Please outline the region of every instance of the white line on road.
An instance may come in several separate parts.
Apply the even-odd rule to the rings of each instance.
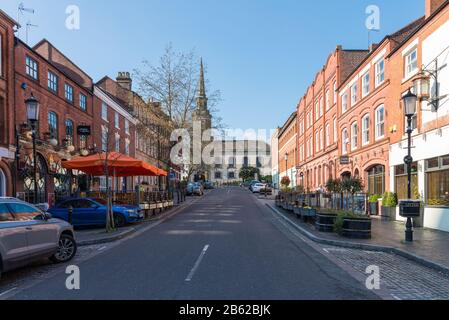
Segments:
[[[186,282],[190,282],[193,278],[194,275],[202,261],[206,253],[210,246],[208,245],[206,245],[202,251],[194,266],[185,280]]]
[[[17,287],[13,287],[15,288],[12,288],[2,293],[0,293],[0,297],[6,295],[11,292],[17,289]]]

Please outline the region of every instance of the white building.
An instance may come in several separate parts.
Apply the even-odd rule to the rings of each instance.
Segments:
[[[269,144],[264,141],[250,140],[221,140],[223,141],[212,141],[215,159],[214,164],[209,167],[211,167],[209,175],[211,181],[217,183],[229,183],[238,182],[242,181],[239,177],[240,170],[244,167],[254,167],[260,169],[260,177],[254,177],[260,179],[265,176],[271,175],[271,149]]]
[[[413,134],[413,143],[412,156],[414,160],[413,180],[414,198],[418,196],[425,204],[423,223],[425,227],[449,232],[449,19],[449,7],[447,2],[431,16],[427,13],[427,20],[421,29],[399,54],[405,56],[412,50],[416,50],[418,56],[417,61],[421,59],[425,76],[431,73],[437,74],[438,82],[430,76],[430,100],[422,101],[418,116],[419,127]],[[395,178],[391,180],[391,190],[396,190],[399,186],[399,173],[403,173],[404,158],[407,153],[407,141],[405,136],[402,142],[391,145],[390,150],[390,176]],[[419,96],[423,86],[415,86],[415,91]],[[438,105],[429,102],[439,98]],[[398,215],[398,220],[402,220]]]
[[[280,128],[276,129],[271,139],[271,173],[273,181],[273,185],[275,189],[279,189],[280,185],[279,164],[279,142],[278,137],[279,133],[279,129]]]

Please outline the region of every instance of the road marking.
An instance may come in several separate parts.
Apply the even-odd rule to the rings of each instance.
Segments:
[[[104,246],[100,248],[99,247],[98,251],[102,251],[106,249],[107,247],[108,246]]]
[[[186,282],[190,282],[193,278],[194,275],[202,261],[206,253],[210,246],[208,245],[206,245],[202,251],[194,266],[191,270],[189,274],[185,280]]]
[[[0,293],[0,297],[8,294],[9,293],[10,293],[18,288],[16,287],[13,288],[8,290],[2,293]]]

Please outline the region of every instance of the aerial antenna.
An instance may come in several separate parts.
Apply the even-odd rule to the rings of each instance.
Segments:
[[[31,8],[26,8],[23,2],[21,2],[18,7],[18,17],[17,21],[20,26],[20,18],[24,13],[25,12],[33,14],[35,13],[35,10]],[[18,36],[20,36],[20,28],[18,31]]]
[[[29,20],[26,25],[26,44],[28,44],[29,32],[31,27],[38,27],[38,25],[31,24],[31,23]]]

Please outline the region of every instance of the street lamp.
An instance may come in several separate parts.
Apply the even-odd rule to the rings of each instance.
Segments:
[[[36,125],[39,120],[39,109],[40,107],[39,102],[34,96],[31,92],[31,96],[25,100],[25,104],[27,109],[27,118],[31,126],[32,132],[33,155],[34,171],[33,169],[34,191],[34,203],[37,203],[38,194],[37,171],[37,164],[36,141]]]
[[[411,135],[413,131],[412,124],[412,119],[416,113],[416,109],[418,97],[409,90],[406,95],[402,97],[404,107],[405,115],[407,119],[408,151],[408,153],[404,160],[404,161],[407,166],[407,192],[408,200],[412,199],[411,175],[413,159],[411,155],[411,150],[412,144]],[[413,242],[413,231],[412,218],[408,216],[406,226],[406,242]]]

